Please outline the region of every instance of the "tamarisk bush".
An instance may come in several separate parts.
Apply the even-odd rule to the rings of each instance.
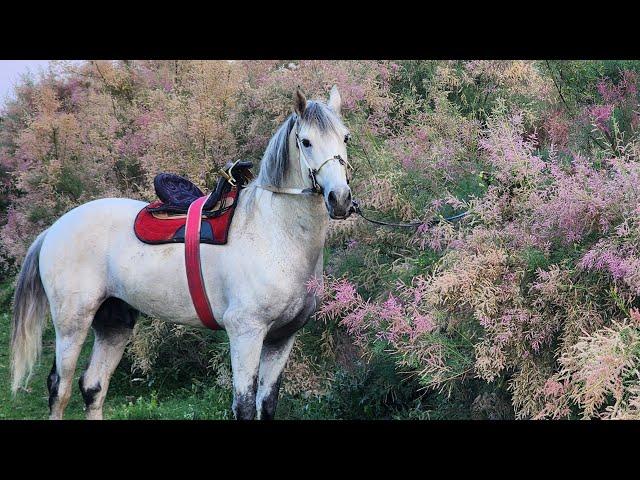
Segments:
[[[526,134],[522,115],[495,112],[477,138],[482,165],[488,172],[489,184],[484,194],[466,199],[470,214],[458,230],[447,224],[436,229],[420,228],[416,236],[430,239],[416,242],[420,247],[440,250],[443,254],[428,273],[415,276],[410,284],[398,283],[390,294],[374,300],[362,298],[348,279],[327,279],[322,290],[329,298],[317,315],[327,320],[338,317],[342,325],[366,348],[381,340],[392,350],[399,367],[415,371],[423,385],[440,389],[452,388],[451,383],[475,377],[490,383],[502,379],[506,380],[516,415],[522,418],[637,418],[639,333],[637,319],[638,271],[638,178],[640,162],[636,143],[628,145],[620,156],[590,160],[583,154],[558,155],[551,143],[544,159],[535,135]]]

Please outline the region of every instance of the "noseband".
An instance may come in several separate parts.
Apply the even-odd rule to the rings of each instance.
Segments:
[[[299,154],[300,169],[301,173],[307,170],[309,178],[311,182],[311,187],[303,188],[281,188],[270,185],[257,185],[258,187],[275,193],[296,194],[323,194],[323,189],[317,180],[317,176],[323,167],[330,162],[335,160],[339,162],[342,166],[351,168],[350,163],[338,154],[331,157],[322,162],[318,168],[312,168],[307,161],[299,135],[299,125],[296,121],[295,130],[296,146],[298,150]]]

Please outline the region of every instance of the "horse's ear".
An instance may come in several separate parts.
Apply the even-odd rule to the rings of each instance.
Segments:
[[[341,97],[336,85],[334,85],[331,90],[328,102],[329,107],[340,117],[341,111]]]
[[[294,98],[294,110],[301,118],[306,108],[307,100],[304,94],[299,86],[298,86],[295,93]]]

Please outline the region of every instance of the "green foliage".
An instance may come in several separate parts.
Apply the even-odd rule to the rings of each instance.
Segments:
[[[8,312],[10,310],[13,296],[14,292],[14,282],[12,278],[11,278],[0,281],[0,311]]]
[[[62,169],[61,174],[56,185],[56,190],[59,195],[67,195],[76,200],[80,198],[87,188],[87,182],[84,182],[77,168],[70,165],[65,165]]]
[[[389,419],[398,414],[398,410],[407,409],[414,401],[417,389],[415,385],[398,373],[391,358],[385,355],[378,355],[375,360],[366,364],[360,363],[355,365],[352,371],[340,371],[336,373],[331,389],[324,400],[328,403],[328,409],[335,418],[356,420],[369,419]]]
[[[640,73],[640,63],[636,61],[624,60],[583,61],[575,60],[550,60],[538,62],[541,69],[552,78],[568,107],[574,110],[585,104],[592,104],[598,99],[596,85],[603,79],[609,79],[618,84],[623,71],[631,71]]]

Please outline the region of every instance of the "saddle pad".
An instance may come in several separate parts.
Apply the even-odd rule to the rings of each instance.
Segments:
[[[185,243],[185,233],[186,215],[155,215],[147,209],[162,206],[162,201],[155,201],[141,209],[134,222],[134,231],[138,239],[147,244]],[[229,230],[239,195],[239,190],[234,188],[224,195],[222,203],[229,206],[218,215],[214,217],[203,217],[200,232],[200,242],[209,244],[220,245],[226,244]]]

